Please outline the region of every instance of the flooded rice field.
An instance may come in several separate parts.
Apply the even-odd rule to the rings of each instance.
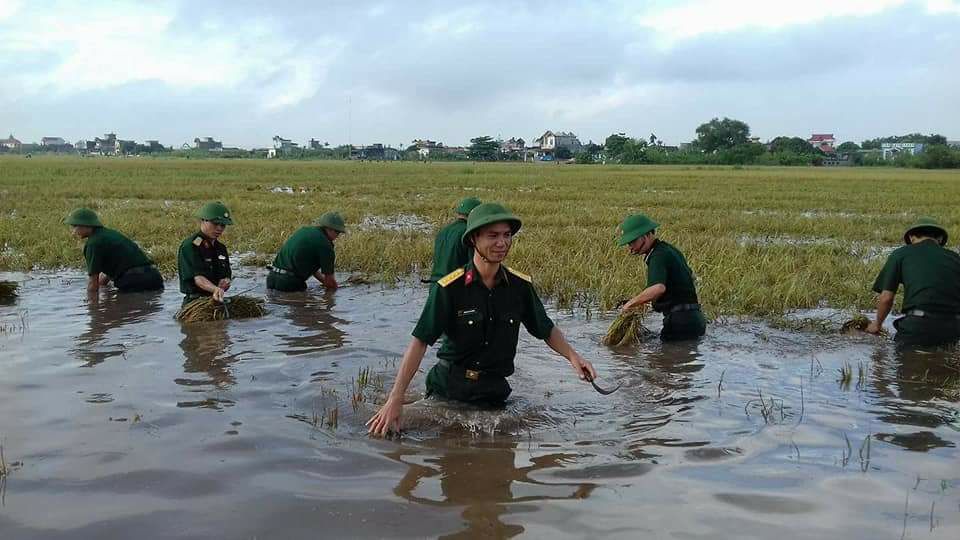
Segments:
[[[519,348],[513,394],[504,411],[480,411],[417,396],[436,351],[429,352],[403,414],[407,430],[399,440],[368,439],[363,426],[388,388],[427,292],[423,286],[353,285],[332,293],[266,294],[261,272],[240,273],[234,287],[267,298],[268,315],[260,319],[182,325],[172,319],[182,300],[173,281],[161,295],[102,295],[98,302],[86,301],[82,274],[0,275],[22,281],[18,301],[0,308],[0,433],[6,470],[0,479],[0,538],[213,538],[425,537],[820,538],[960,538],[960,423],[955,372],[946,353],[897,352],[889,339],[779,330],[756,321],[713,325],[699,343],[609,349],[599,344],[610,320],[550,310],[571,341],[600,370],[602,386],[624,385],[614,395],[600,396],[542,343],[525,336]]]

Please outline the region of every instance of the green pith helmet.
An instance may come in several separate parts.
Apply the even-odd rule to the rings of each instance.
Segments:
[[[88,208],[77,208],[71,212],[64,222],[67,224],[73,226],[103,227],[103,225],[94,211]]]
[[[233,223],[228,208],[220,201],[207,203],[199,209],[195,216],[201,219],[212,222],[219,225],[232,225]]]
[[[468,215],[473,209],[481,204],[481,202],[478,198],[472,197],[468,197],[461,200],[457,207],[454,209],[456,213],[466,215]]]
[[[338,212],[327,212],[320,216],[315,223],[317,226],[326,227],[342,233],[346,233],[346,228],[344,220]]]
[[[638,238],[656,229],[660,225],[643,214],[634,214],[626,218],[620,227],[621,235],[617,246],[624,246],[632,242]]]
[[[508,222],[511,228],[512,234],[515,234],[521,227],[522,222],[508,209],[502,205],[497,203],[483,203],[471,210],[468,216],[466,229],[460,240],[465,244],[470,245],[469,239],[471,234],[480,228],[494,223],[503,222]]]
[[[915,223],[908,228],[903,237],[905,244],[910,244],[909,236],[913,233],[917,234],[926,235],[932,234],[934,236],[941,235],[940,245],[943,246],[947,243],[948,233],[936,220],[930,217],[919,217]]]

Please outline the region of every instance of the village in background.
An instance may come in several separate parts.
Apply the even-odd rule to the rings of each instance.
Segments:
[[[71,154],[87,157],[134,157],[141,156],[189,158],[314,159],[389,161],[508,161],[565,164],[687,164],[817,166],[894,166],[924,168],[960,168],[960,142],[937,134],[925,135],[919,133],[874,138],[857,143],[849,141],[838,144],[833,134],[817,133],[804,137],[780,136],[765,142],[751,135],[749,126],[740,120],[715,118],[697,127],[697,139],[676,145],[667,145],[654,134],[643,138],[635,138],[622,133],[611,134],[602,143],[582,142],[573,132],[547,131],[529,142],[516,136],[507,140],[483,135],[472,139],[469,146],[449,146],[435,140],[417,139],[405,147],[379,143],[358,146],[350,144],[335,146],[314,138],[301,144],[276,135],[269,146],[248,149],[228,146],[213,136],[199,137],[178,146],[167,146],[156,140],[137,141],[121,139],[114,133],[72,143],[61,137],[43,137],[40,142],[24,143],[11,134],[0,142],[0,154],[17,154],[29,157],[40,154]]]

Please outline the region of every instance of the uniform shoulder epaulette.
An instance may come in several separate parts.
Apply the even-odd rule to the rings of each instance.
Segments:
[[[202,238],[198,236],[192,242],[193,245],[199,247],[200,247],[203,242]]]
[[[442,287],[446,287],[465,274],[463,268],[458,268],[445,276],[437,280],[437,284]]]
[[[509,267],[505,267],[509,272],[514,275],[525,281],[532,283],[532,277],[527,274],[521,272]]]

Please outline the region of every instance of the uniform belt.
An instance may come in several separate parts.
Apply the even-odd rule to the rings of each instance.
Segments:
[[[693,304],[678,304],[670,307],[667,311],[668,313],[672,313],[690,311],[696,311],[700,310],[700,305],[695,303]]]
[[[152,263],[150,264],[137,266],[129,268],[122,272],[118,278],[123,276],[130,275],[141,274],[146,273],[152,269],[156,269],[156,266]]]
[[[484,373],[482,370],[477,370],[465,369],[465,378],[474,381],[479,380],[481,374]],[[438,359],[437,364],[449,370],[452,367],[452,363],[445,359]]]
[[[907,310],[904,314],[908,316],[912,316],[924,318],[945,319],[960,319],[960,314],[940,313],[930,312],[922,310],[915,309],[913,310]]]
[[[283,275],[287,275],[296,276],[293,272],[288,270],[271,266],[268,266],[269,270],[277,274]]]

